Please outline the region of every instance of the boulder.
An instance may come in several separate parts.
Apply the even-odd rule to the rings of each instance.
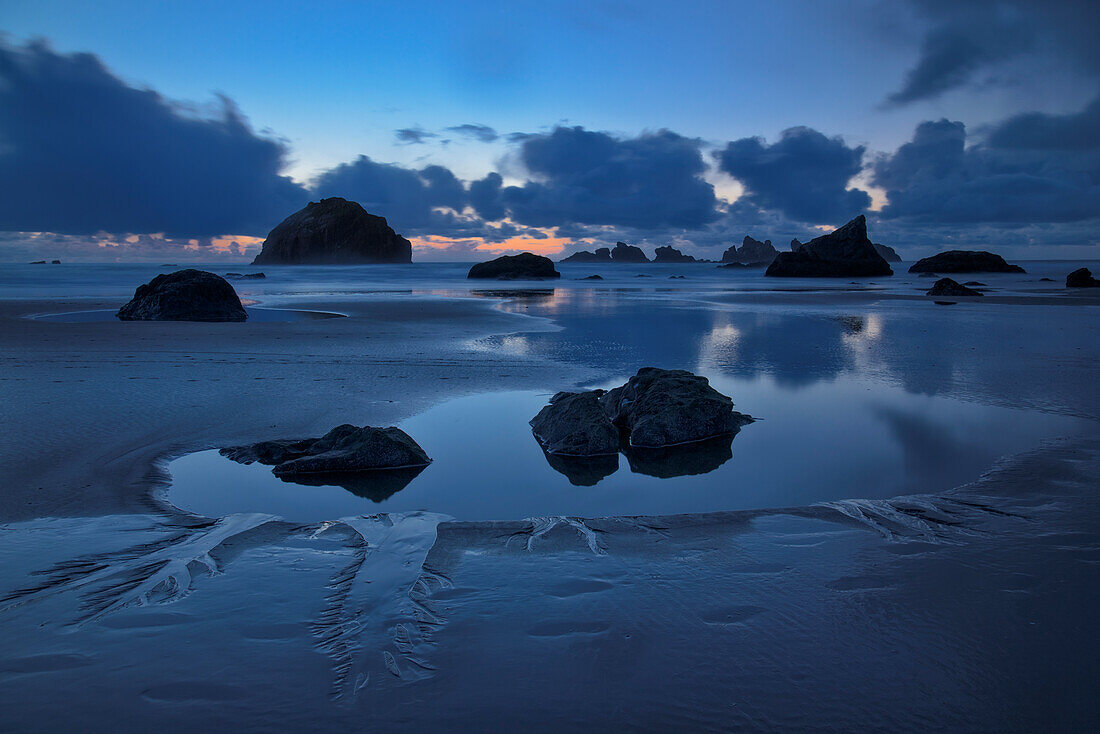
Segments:
[[[685,255],[679,250],[670,246],[656,247],[653,263],[691,263],[696,262],[695,258],[689,255]]]
[[[619,447],[619,432],[600,403],[599,398],[605,394],[602,390],[581,392],[560,392],[554,395],[549,402],[530,422],[534,436],[547,454],[575,456],[592,456],[617,454]]]
[[[630,446],[652,448],[677,445],[738,432],[743,425],[752,422],[752,417],[734,411],[731,399],[712,388],[707,379],[683,370],[670,370],[649,367],[643,368],[624,385],[608,392],[600,398],[600,403],[613,423],[620,429]]]
[[[328,474],[337,475],[385,469],[403,469],[426,466],[432,461],[414,440],[398,428],[357,427],[345,424],[333,429],[320,438],[260,442],[252,445],[220,449],[221,454],[235,461],[246,464],[254,462],[273,466],[273,472],[278,476],[293,476],[301,474]]]
[[[612,263],[610,248],[597,248],[594,252],[584,251],[579,251],[559,261],[562,263]]]
[[[932,296],[946,296],[950,297],[963,296],[983,296],[981,292],[964,286],[949,278],[942,278],[935,283],[931,289],[927,291],[927,295]]]
[[[310,203],[284,220],[269,233],[252,265],[285,264],[352,264],[375,263],[410,263],[412,259],[410,242],[389,227],[385,218],[369,214],[357,203],[337,196]]]
[[[740,247],[732,246],[723,253],[722,263],[738,263],[768,265],[774,259],[778,252],[769,240],[762,242],[756,240],[746,234]]]
[[[764,275],[776,277],[860,277],[890,275],[894,274],[888,263],[875,249],[867,236],[865,216],[860,215],[835,231],[799,245],[797,251],[779,253],[768,267]]]
[[[919,260],[909,268],[909,272],[914,273],[928,272],[945,273],[972,273],[981,272],[1024,273],[1024,269],[1019,266],[1007,263],[1001,256],[985,251],[969,251],[954,250],[944,252]]]
[[[480,279],[497,279],[502,280],[560,278],[560,273],[555,269],[554,264],[549,258],[527,252],[516,255],[505,255],[490,261],[474,264],[468,273],[467,278]]]
[[[1100,280],[1095,279],[1088,268],[1081,268],[1069,274],[1066,279],[1066,288],[1072,288],[1100,287]]]
[[[876,243],[872,243],[874,248],[879,255],[889,263],[897,262],[901,262],[901,258],[894,249],[888,246]]]
[[[169,274],[160,274],[148,283],[138,287],[132,300],[123,306],[116,314],[120,320],[187,321],[212,322],[242,322],[247,319],[247,315],[233,287],[223,278],[213,273],[191,269],[185,269]]]
[[[646,263],[650,261],[641,249],[635,246],[628,245],[622,242],[617,242],[615,247],[611,252],[611,257],[613,262],[622,263]]]

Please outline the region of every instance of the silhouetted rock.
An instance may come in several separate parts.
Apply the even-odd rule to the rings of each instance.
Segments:
[[[410,263],[412,259],[410,242],[389,227],[385,218],[369,214],[357,203],[338,197],[332,197],[313,202],[288,217],[270,232],[260,252],[254,260],[252,265],[283,264],[351,264],[374,263]]]
[[[686,444],[657,448],[634,447],[627,445],[622,448],[632,472],[660,478],[670,478],[683,476],[704,474],[714,470],[732,458],[732,448],[733,434],[725,435]]]
[[[885,261],[892,263],[901,261],[900,257],[894,249],[888,246],[876,243],[872,243],[875,250]]]
[[[803,244],[796,238],[791,240],[790,245],[790,250],[793,252],[797,251]]]
[[[245,274],[233,272],[230,272],[225,274],[226,279],[265,279],[266,275],[262,272]]]
[[[865,216],[860,215],[839,229],[800,245],[796,251],[778,253],[764,275],[776,277],[859,277],[889,275],[894,274],[889,265],[875,249],[867,236]]]
[[[51,261],[51,264],[61,264],[62,261],[58,259],[55,259]]]
[[[927,295],[932,296],[947,296],[951,297],[964,296],[983,296],[981,292],[972,289],[960,284],[949,278],[942,278],[935,283],[931,289],[927,291]]]
[[[32,261],[28,264],[47,264],[45,260],[40,260],[38,261]]]
[[[476,264],[469,271],[467,277],[475,279],[499,279],[503,280],[559,278],[560,274],[556,270],[552,261],[546,257],[525,252],[517,255],[505,255],[490,261]]]
[[[770,263],[763,262],[747,263],[737,262],[728,262],[730,263],[721,264],[716,267],[721,268],[737,270],[752,269],[759,269],[764,267]]]
[[[160,274],[148,283],[138,287],[132,300],[123,306],[116,314],[120,320],[183,321],[220,322],[226,321],[241,322],[247,320],[247,315],[233,287],[223,278],[213,273],[191,269],[187,269],[168,274]]]
[[[640,248],[617,241],[615,248],[611,252],[611,257],[613,262],[622,263],[642,263],[651,262]]]
[[[1048,277],[1043,277],[1038,280],[1041,282],[1057,282],[1053,279]]]
[[[597,248],[594,252],[584,251],[579,251],[559,261],[563,263],[612,263],[610,248]]]
[[[774,259],[778,252],[769,239],[764,242],[756,240],[746,234],[740,247],[732,246],[723,253],[722,263],[739,263],[767,265]]]
[[[1066,288],[1072,288],[1100,287],[1100,280],[1095,279],[1088,268],[1081,268],[1069,274],[1066,279]]]
[[[629,446],[655,448],[698,441],[720,435],[737,433],[743,425],[753,421],[751,417],[734,411],[731,399],[712,388],[707,379],[683,370],[669,370],[647,367],[641,369],[622,386],[609,391],[599,399],[609,418],[628,436]]]
[[[324,474],[335,475],[368,471],[426,466],[432,461],[414,440],[398,428],[357,427],[345,424],[333,429],[320,438],[297,440],[284,440],[261,442],[253,445],[220,449],[221,454],[235,461],[247,464],[255,461],[272,467],[277,476],[294,476],[306,474]]]
[[[1024,269],[1019,266],[1007,263],[1001,256],[985,251],[967,251],[953,250],[940,253],[933,256],[921,259],[909,268],[909,272],[914,273],[928,272],[949,273],[1000,272],[1007,273],[1025,273]]]
[[[589,456],[615,454],[619,451],[619,433],[599,401],[605,391],[595,390],[583,392],[560,392],[554,395],[549,402],[530,422],[534,436],[547,453],[577,456]]]
[[[982,282],[976,281],[968,281],[963,284],[963,285],[968,286],[986,286],[986,284]]]
[[[654,261],[652,262],[661,263],[691,263],[696,262],[695,258],[689,255],[685,255],[679,250],[670,246],[656,247]]]
[[[580,280],[603,280],[602,276],[596,274],[593,275],[586,276],[584,277],[578,279]]]

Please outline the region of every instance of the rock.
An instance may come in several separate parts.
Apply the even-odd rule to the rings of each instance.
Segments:
[[[792,252],[796,252],[800,247],[801,249],[802,243],[797,239],[792,239],[790,243],[790,248]]]
[[[957,305],[957,302],[953,301],[936,300],[934,303],[936,305],[941,305],[946,306]]]
[[[575,456],[591,456],[617,454],[619,447],[619,432],[598,399],[605,394],[602,390],[581,392],[560,392],[554,395],[549,402],[530,422],[534,436],[547,454]]]
[[[563,263],[612,263],[610,248],[597,248],[594,252],[584,251],[579,251],[559,261]]]
[[[554,264],[549,258],[527,252],[516,255],[505,255],[490,261],[474,264],[468,273],[467,278],[480,279],[498,279],[502,280],[560,278],[560,273],[555,269]]]
[[[634,277],[639,278],[647,278],[651,277],[650,275],[646,274],[638,274]]]
[[[670,246],[656,247],[653,263],[691,263],[696,262],[695,258],[689,255],[685,255],[677,249]]]
[[[646,263],[650,261],[641,249],[635,246],[628,245],[622,242],[617,242],[615,247],[611,252],[612,261],[619,263]]]
[[[402,469],[425,466],[432,461],[414,440],[398,428],[358,427],[346,424],[333,429],[320,438],[261,442],[253,445],[220,449],[221,454],[235,461],[247,464],[254,461],[274,467],[273,472],[278,476],[293,476],[303,474],[344,474],[387,469]]]
[[[737,262],[730,262],[716,266],[719,268],[734,269],[757,269],[762,268],[769,264],[764,262],[747,263]]]
[[[225,274],[226,279],[265,279],[266,275],[262,272],[245,274],[233,272],[230,272]]]
[[[928,272],[949,273],[1000,272],[1007,273],[1025,273],[1024,269],[1019,266],[1007,263],[1003,258],[996,254],[984,251],[969,251],[953,250],[940,253],[933,256],[921,259],[909,268],[909,272],[914,273]]]
[[[338,197],[332,197],[313,202],[288,217],[271,231],[252,265],[283,264],[352,264],[375,263],[410,263],[412,259],[410,242],[389,227],[385,218],[369,214],[357,203]]]
[[[1043,277],[1038,280],[1041,282],[1056,282],[1053,278]]]
[[[62,261],[58,259],[55,259],[51,261],[51,264],[61,264]]]
[[[242,322],[247,319],[247,315],[233,287],[223,278],[213,273],[191,269],[185,269],[169,274],[160,274],[148,283],[138,287],[132,300],[123,306],[116,314],[120,320],[184,321],[221,322],[225,321]]]
[[[962,285],[969,286],[986,286],[986,284],[982,282],[976,281],[968,281]]]
[[[47,264],[45,260],[40,260],[38,261],[32,261],[28,264]]]
[[[931,289],[927,291],[927,295],[932,296],[946,296],[950,297],[969,296],[983,296],[981,292],[972,289],[960,284],[949,278],[942,278],[935,283]]]
[[[670,279],[684,279],[687,277],[683,275],[671,275],[667,277]]]
[[[602,276],[596,274],[593,275],[586,276],[578,279],[581,280],[588,281],[595,280],[603,280]]]
[[[889,263],[896,262],[901,262],[901,258],[893,248],[873,242],[872,245],[878,254]]]
[[[1066,279],[1066,288],[1072,288],[1100,287],[1100,280],[1095,279],[1089,269],[1084,267],[1070,273]]]
[[[731,399],[712,388],[707,379],[683,370],[670,370],[649,367],[643,368],[624,385],[608,392],[600,398],[600,403],[613,423],[622,431],[630,446],[655,448],[687,443],[738,432],[743,425],[752,422],[752,417],[734,411]]]
[[[741,247],[732,246],[723,253],[722,263],[737,263],[767,265],[774,259],[778,252],[769,239],[761,243],[750,236],[746,235],[743,240]]]
[[[889,265],[875,249],[867,236],[865,216],[860,215],[832,233],[818,237],[805,244],[801,244],[796,251],[788,253],[778,253],[764,275],[776,277],[862,277],[894,274]]]

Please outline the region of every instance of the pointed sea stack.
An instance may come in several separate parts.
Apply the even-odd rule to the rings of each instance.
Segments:
[[[641,249],[635,246],[628,245],[622,242],[617,242],[615,247],[611,252],[611,257],[614,262],[619,263],[646,263],[650,261]]]
[[[860,215],[832,233],[818,237],[800,246],[793,252],[780,252],[767,269],[764,275],[776,277],[863,277],[892,275],[893,271],[887,262],[876,250],[867,236],[865,216]]]
[[[732,246],[725,251],[722,258],[722,263],[734,263],[766,265],[773,261],[778,252],[772,244],[771,239],[763,242],[756,240],[746,234],[740,247]]]
[[[310,204],[288,217],[271,231],[252,265],[299,264],[330,265],[335,264],[408,263],[412,262],[411,243],[388,226],[385,218],[369,214],[357,203],[333,196]]]

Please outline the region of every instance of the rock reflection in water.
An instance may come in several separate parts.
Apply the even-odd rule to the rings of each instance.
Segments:
[[[542,451],[551,468],[567,477],[571,484],[575,486],[594,486],[603,479],[617,471],[619,464],[618,454],[604,455],[588,457],[550,454]]]
[[[728,434],[701,441],[659,448],[632,447],[624,440],[621,450],[632,472],[662,479],[705,474],[715,470],[732,458],[732,442],[736,434]],[[551,468],[567,477],[571,484],[578,486],[593,486],[617,471],[619,464],[618,454],[588,457],[548,454],[544,450],[543,454]]]
[[[379,504],[407,486],[427,467],[425,466],[412,467],[356,472],[331,472],[311,474],[281,475],[277,477],[284,482],[314,487],[333,486],[339,487],[357,496],[368,499]]]

